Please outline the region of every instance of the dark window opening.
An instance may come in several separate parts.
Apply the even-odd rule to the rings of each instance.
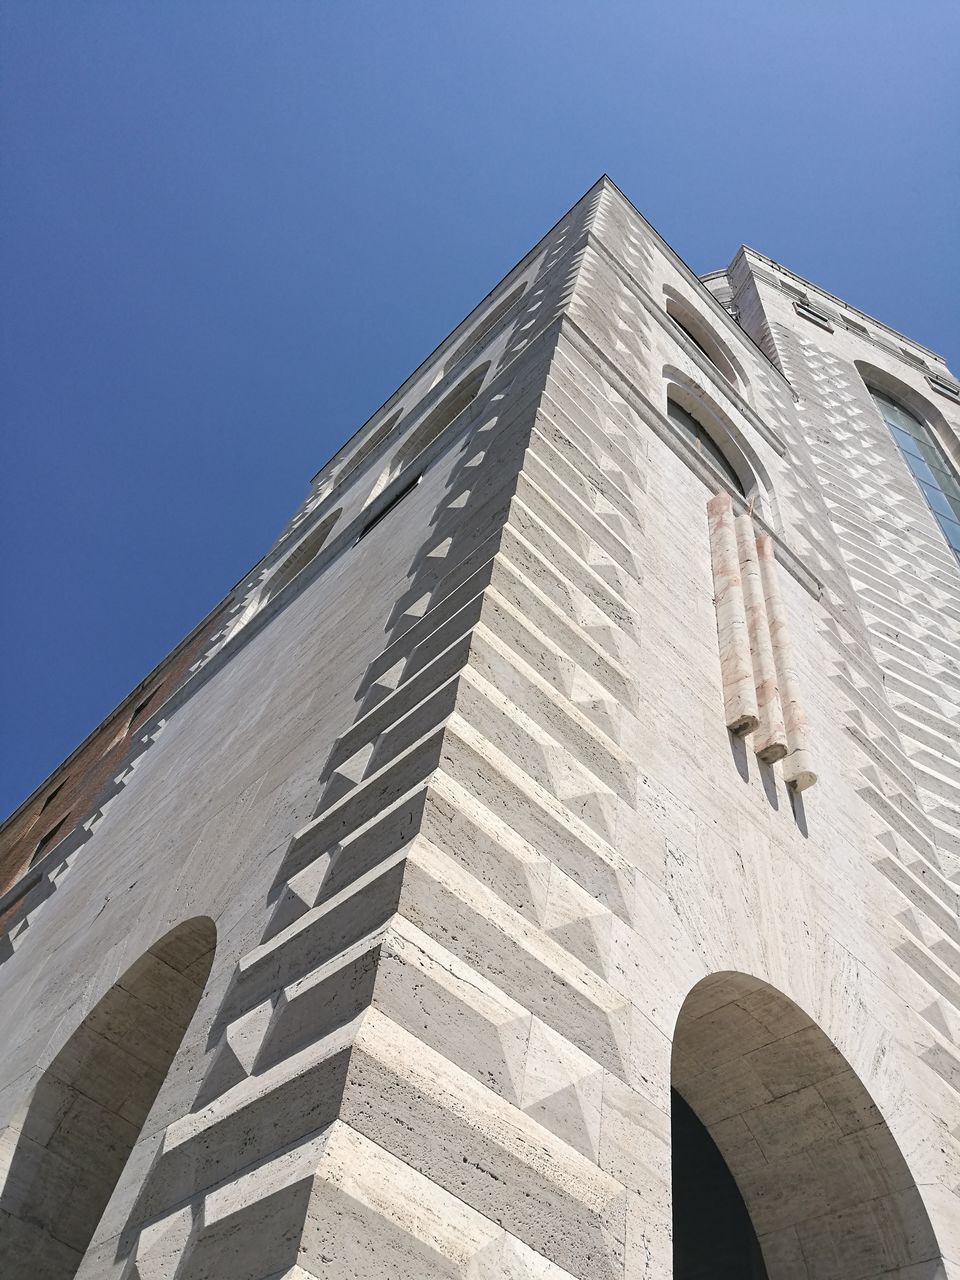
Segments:
[[[737,386],[740,380],[739,374],[719,339],[699,318],[682,310],[672,298],[668,298],[666,305],[667,314],[674,324],[711,364],[723,378],[733,386]]]
[[[706,1128],[677,1091],[671,1090],[674,1280],[768,1280],[757,1236],[736,1182]]]
[[[419,484],[422,477],[422,473],[411,480],[394,494],[379,511],[369,518],[357,536],[355,546],[361,541]]]
[[[128,724],[130,728],[138,718],[150,705],[154,700],[161,687],[158,685],[148,693],[135,707],[130,717]]]
[[[667,416],[680,430],[685,439],[699,452],[706,455],[711,462],[741,495],[746,496],[743,484],[738,474],[714,439],[698,420],[688,411],[672,400],[667,401]]]
[[[43,802],[40,811],[41,813],[45,811],[60,793],[66,785],[67,779],[65,778],[56,786],[51,790]]]
[[[69,813],[44,835],[36,847],[30,865],[32,866],[43,857],[45,853],[57,843],[68,832],[61,832],[70,817]]]
[[[671,318],[675,324],[712,364],[716,365],[714,358],[701,341],[676,315],[671,315]]]
[[[794,308],[797,315],[809,321],[830,332],[834,330],[829,314],[820,310],[806,301],[794,301]]]
[[[945,396],[955,401],[960,401],[960,386],[944,378],[937,374],[932,373],[927,375],[927,380],[932,389]]]

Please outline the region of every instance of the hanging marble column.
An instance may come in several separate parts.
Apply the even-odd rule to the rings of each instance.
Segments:
[[[726,725],[731,732],[740,735],[752,732],[758,726],[759,718],[731,497],[722,492],[707,503],[708,520]]]
[[[785,757],[788,751],[776,669],[761,576],[754,525],[750,514],[741,514],[735,518],[736,535],[759,718],[759,724],[752,740],[755,753],[764,763],[772,763]]]
[[[756,544],[774,659],[776,667],[786,735],[787,753],[783,761],[783,773],[785,781],[793,785],[797,791],[805,790],[817,781],[809,749],[807,725],[801,704],[795,662],[781,592],[773,542],[769,535],[761,534],[756,540]]]

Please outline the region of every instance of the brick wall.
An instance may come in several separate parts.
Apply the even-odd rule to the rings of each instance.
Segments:
[[[192,633],[163,660],[9,818],[0,828],[0,893],[4,893],[14,885],[38,856],[43,856],[74,831],[90,813],[98,797],[121,769],[134,732],[176,690],[220,626],[229,603],[229,599],[206,617]]]

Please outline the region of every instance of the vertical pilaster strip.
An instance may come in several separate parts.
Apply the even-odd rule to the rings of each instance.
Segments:
[[[720,493],[707,503],[708,521],[726,726],[734,734],[747,734],[757,728],[759,719],[732,503],[729,494]]]
[[[756,542],[774,657],[777,672],[788,749],[783,764],[784,780],[800,791],[812,786],[817,780],[809,750],[807,726],[800,699],[796,667],[783,604],[773,543],[768,534],[760,534]]]
[[[741,514],[735,518],[736,534],[759,717],[759,725],[753,740],[754,751],[760,760],[770,763],[783,759],[788,750],[776,668],[762,582],[753,520],[749,514]]]

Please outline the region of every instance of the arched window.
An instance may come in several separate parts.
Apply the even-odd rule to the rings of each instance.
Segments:
[[[278,594],[287,585],[317,556],[324,546],[341,513],[342,508],[337,508],[326,516],[322,521],[303,538],[269,577],[259,599],[259,608]]]
[[[374,431],[367,438],[348,459],[342,470],[336,477],[336,481],[339,485],[350,475],[387,439],[402,416],[402,408],[395,411]]]
[[[868,388],[876,406],[893,435],[924,496],[952,549],[960,558],[960,480],[929,429],[918,417],[887,395],[873,388]]]
[[[161,684],[157,683],[153,688],[146,693],[136,705],[128,720],[127,724],[128,730],[132,729],[134,725],[154,701],[161,688]]]
[[[41,813],[45,811],[65,786],[68,779],[64,777],[48,794],[44,800],[40,810]]]
[[[726,380],[737,388],[744,380],[731,354],[708,326],[692,311],[680,303],[678,299],[668,295],[666,302],[666,311],[671,320],[698,349]]]
[[[446,376],[471,350],[481,342],[508,313],[526,290],[525,281],[513,289],[495,306],[481,320],[445,361],[442,370],[442,376]]]
[[[374,501],[400,474],[410,462],[422,452],[465,410],[478,394],[491,364],[486,361],[470,372],[449,392],[434,407],[404,441],[377,480],[367,500],[367,505]]]
[[[714,468],[720,472],[741,495],[746,496],[744,486],[739,475],[712,436],[692,414],[672,399],[667,400],[667,415],[690,444],[707,458]]]
[[[262,577],[248,592],[239,611],[215,647],[221,647],[242,629],[310,563],[314,560],[325,545],[342,512],[342,508],[336,508],[307,533],[282,562],[269,573],[264,581]]]

